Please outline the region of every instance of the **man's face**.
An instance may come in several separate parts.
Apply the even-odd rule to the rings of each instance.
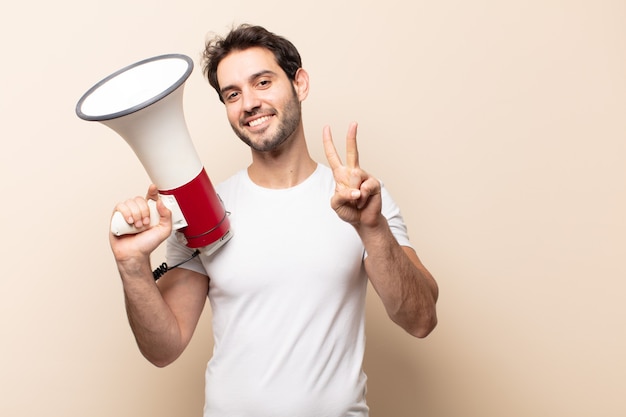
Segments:
[[[265,49],[256,47],[233,52],[221,61],[217,70],[217,76],[230,124],[237,136],[256,151],[264,152],[276,150],[292,136],[301,121],[301,106],[294,85],[277,63],[273,54]]]

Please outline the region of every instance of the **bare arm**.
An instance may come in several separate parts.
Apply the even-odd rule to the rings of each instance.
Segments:
[[[413,249],[400,246],[393,235],[385,218],[382,214],[381,186],[379,181],[365,172],[359,167],[356,140],[357,125],[353,122],[348,129],[346,148],[346,166],[341,162],[333,143],[330,129],[326,127],[323,135],[325,152],[336,181],[337,187],[331,201],[331,206],[343,220],[353,225],[361,238],[368,254],[365,263],[365,268],[373,286],[379,295],[390,318],[408,332],[417,337],[425,337],[433,330],[437,323],[436,312],[436,303],[438,296],[438,288],[436,282],[421,262]]]
[[[178,358],[188,344],[194,331],[205,303],[208,287],[208,278],[201,274],[188,270],[178,268],[168,272],[156,283],[153,278],[150,262],[150,254],[171,234],[171,212],[159,201],[157,206],[161,219],[159,224],[136,235],[117,237],[111,234],[109,239],[122,281],[129,323],[141,352],[150,362],[157,366],[166,366]],[[149,224],[149,210],[145,199],[137,197],[118,205],[116,209],[122,213],[128,222],[140,228]],[[156,187],[152,186],[147,197],[154,199],[158,198]]]
[[[358,230],[368,253],[365,263],[366,270],[372,284],[382,301],[390,318],[412,335],[421,338],[426,337],[437,325],[436,304],[438,296],[438,286],[429,271],[425,268],[412,248],[398,245],[388,226],[385,218],[381,215],[381,223],[377,230]]]

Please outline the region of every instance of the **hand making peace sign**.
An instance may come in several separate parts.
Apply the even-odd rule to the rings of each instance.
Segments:
[[[331,206],[341,219],[355,226],[376,226],[381,219],[381,210],[382,206],[380,193],[381,189],[380,182],[360,168],[356,138],[357,130],[357,123],[353,122],[349,126],[346,138],[346,164],[344,166],[336,150],[329,125],[323,128],[323,141],[326,157],[333,173],[336,184],[335,192],[331,199]]]

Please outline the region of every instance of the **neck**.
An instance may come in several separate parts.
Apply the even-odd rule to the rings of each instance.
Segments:
[[[251,180],[258,185],[267,188],[279,189],[292,187],[302,182],[307,178],[315,171],[317,164],[310,156],[303,133],[301,131],[296,136],[287,142],[279,149],[268,152],[264,152],[252,151],[252,163],[248,168],[248,174]]]

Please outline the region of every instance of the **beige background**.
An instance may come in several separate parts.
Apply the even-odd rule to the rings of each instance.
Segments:
[[[204,366],[211,352],[210,314],[207,310],[191,345],[177,363],[163,370],[152,367],[139,355],[126,322],[121,290],[107,242],[108,217],[116,201],[144,192],[149,179],[128,146],[108,128],[76,118],[73,106],[85,90],[109,73],[138,60],[162,53],[188,53],[196,62],[209,31],[223,32],[233,23],[250,21],[287,36],[299,47],[312,80],[311,95],[304,105],[308,140],[317,159],[322,160],[321,129],[329,123],[340,140],[351,120],[360,121],[359,141],[363,167],[383,179],[401,205],[418,253],[441,284],[439,328],[425,341],[409,337],[387,319],[372,291],[368,301],[368,347],[366,360],[372,416],[379,417],[601,417],[626,416],[626,310],[624,306],[626,242],[626,3],[622,1],[336,1],[131,1],[39,0],[6,4],[0,18],[2,53],[0,100],[3,145],[0,154],[3,233],[0,286],[0,416],[119,417],[200,416]],[[194,141],[214,183],[248,163],[248,151],[230,132],[222,107],[196,67],[185,89],[185,112]]]

